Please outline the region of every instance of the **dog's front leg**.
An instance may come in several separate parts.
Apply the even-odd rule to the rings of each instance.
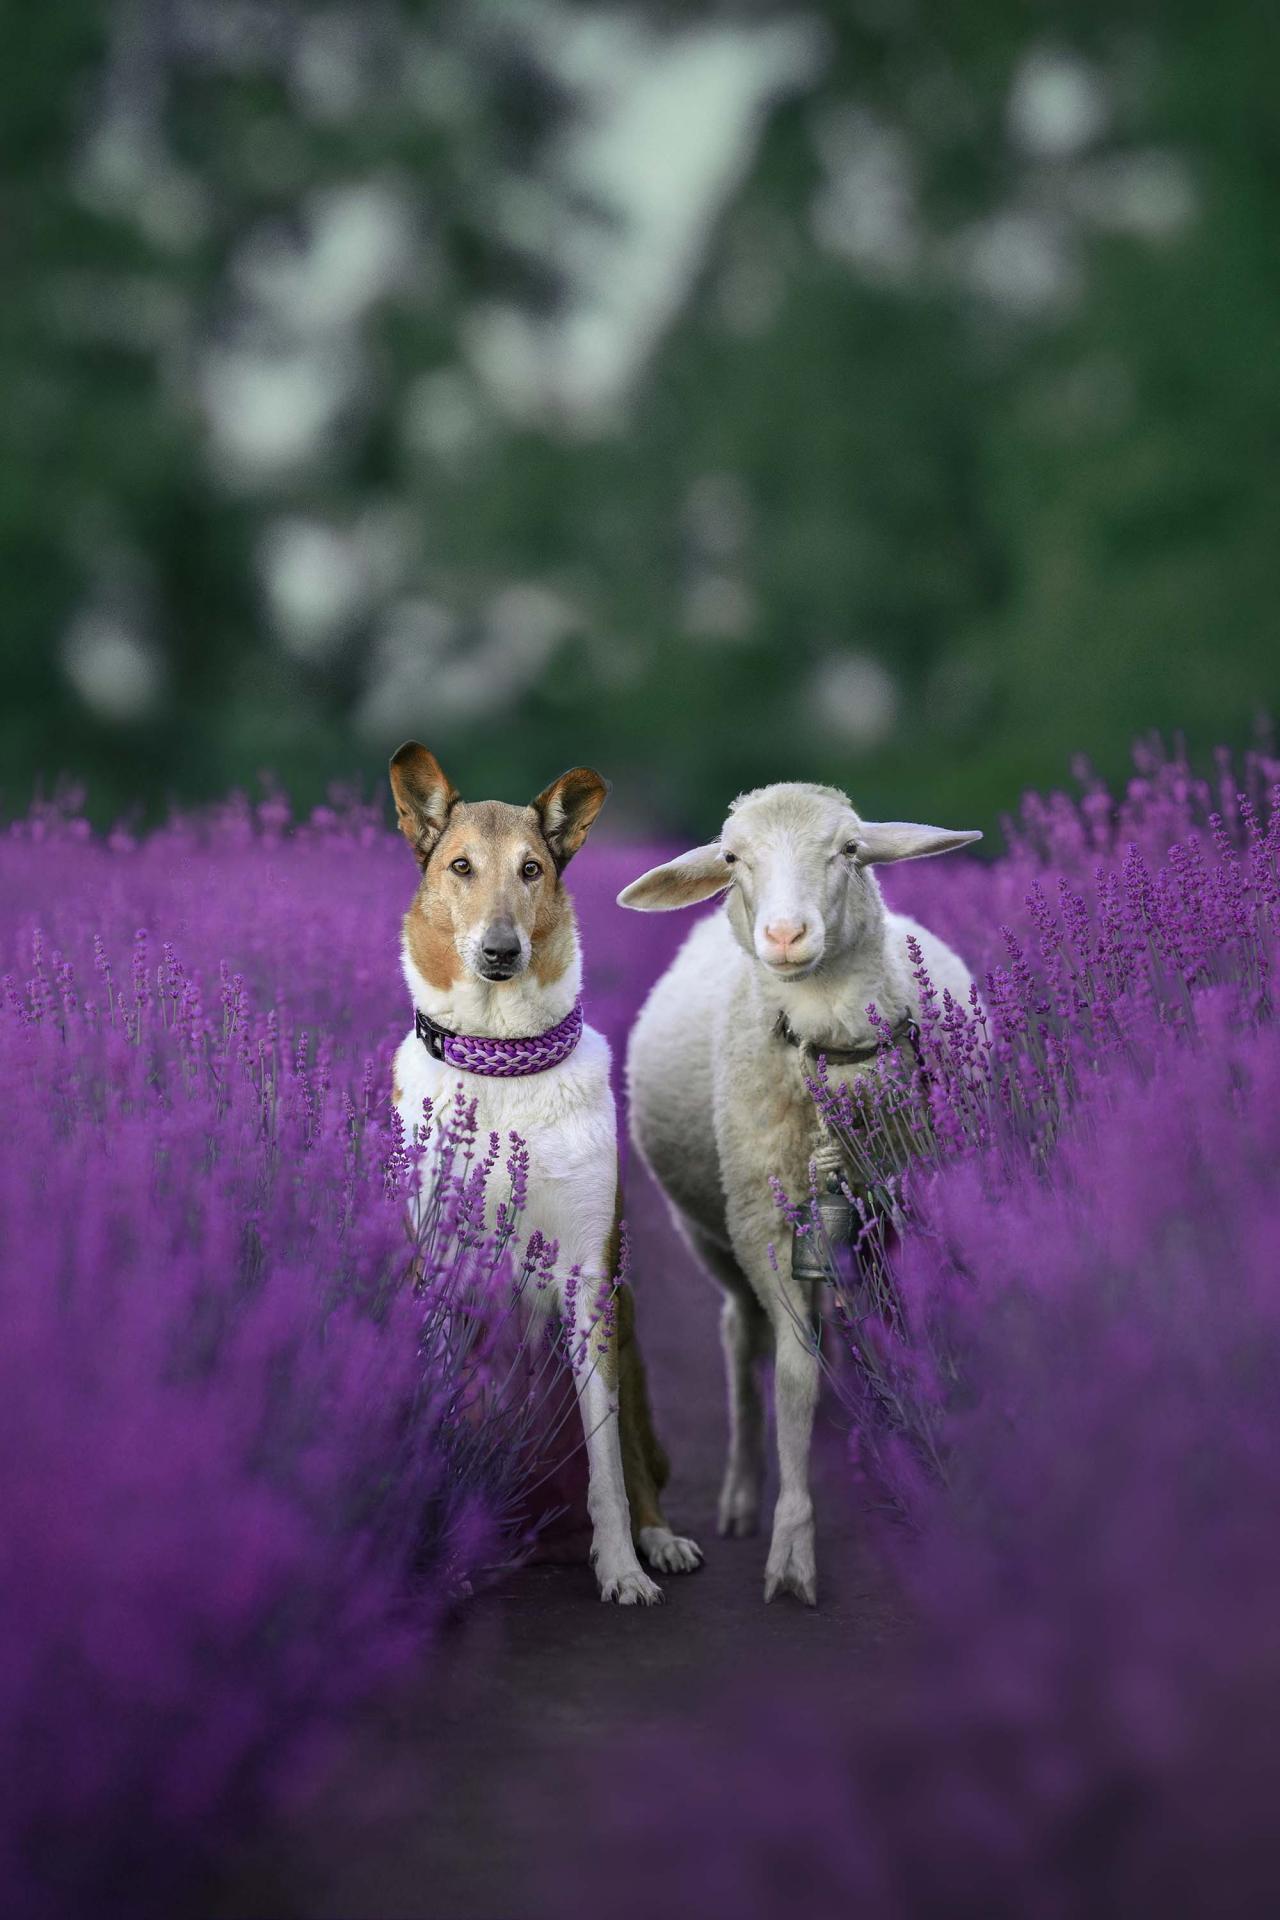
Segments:
[[[592,1557],[602,1600],[627,1605],[661,1603],[662,1589],[642,1570],[633,1545],[620,1442],[615,1355],[591,1341],[585,1354],[575,1353],[575,1379],[588,1456],[588,1507],[593,1529]]]

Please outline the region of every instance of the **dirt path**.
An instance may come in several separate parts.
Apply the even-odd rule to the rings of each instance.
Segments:
[[[587,1567],[531,1567],[475,1603],[424,1683],[363,1738],[323,1797],[252,1869],[232,1903],[220,1909],[225,1920],[293,1916],[301,1920],[518,1920],[536,1910],[529,1884],[531,1830],[565,1825],[570,1782],[583,1754],[607,1756],[639,1726],[702,1718],[726,1683],[749,1688],[757,1672],[839,1667],[846,1679],[862,1668],[870,1685],[895,1621],[892,1601],[868,1556],[859,1552],[840,1485],[840,1444],[832,1410],[819,1414],[816,1484],[819,1519],[820,1607],[813,1613],[786,1599],[766,1608],[761,1597],[767,1538],[721,1542],[713,1530],[725,1425],[715,1290],[691,1265],[667,1221],[659,1198],[636,1168],[629,1202],[638,1311],[658,1425],[674,1462],[668,1505],[672,1525],[699,1538],[707,1560],[697,1575],[665,1578],[666,1605],[649,1611],[603,1607]]]

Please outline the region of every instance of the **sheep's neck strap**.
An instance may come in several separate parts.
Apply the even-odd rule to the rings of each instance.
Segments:
[[[420,1009],[415,1013],[415,1031],[432,1057],[461,1071],[492,1077],[517,1077],[542,1072],[563,1062],[575,1049],[583,1031],[583,1016],[580,998],[564,1019],[540,1035],[509,1038],[457,1034],[443,1027]]]
[[[795,1033],[784,1011],[780,1011],[774,1031],[784,1042],[815,1057],[822,1057],[832,1064],[859,1064],[871,1061],[887,1046],[899,1046],[905,1041],[919,1056],[919,1026],[910,1014],[904,1014],[885,1037],[878,1036],[853,1048],[803,1040]]]

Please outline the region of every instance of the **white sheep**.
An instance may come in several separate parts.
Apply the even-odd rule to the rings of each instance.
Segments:
[[[814,1286],[793,1279],[790,1238],[774,1203],[768,1176],[777,1174],[792,1195],[802,1193],[822,1129],[805,1083],[819,1051],[866,1052],[865,1059],[830,1066],[833,1082],[868,1070],[876,1036],[865,1010],[871,1002],[890,1024],[921,1011],[905,943],[914,935],[937,992],[967,998],[971,976],[959,957],[924,927],[886,908],[873,865],[948,852],[981,838],[977,832],[862,820],[842,792],[823,786],[789,782],[755,790],[735,800],[719,838],[645,874],[620,893],[619,904],[644,911],[671,911],[727,893],[723,910],[700,921],[644,1003],[630,1039],[627,1064],[633,1139],[665,1194],[680,1231],[726,1295],[721,1322],[728,1383],[729,1451],[719,1510],[720,1533],[741,1536],[757,1531],[764,1470],[764,1418],[757,1364],[773,1346],[779,1489],[765,1579],[765,1600],[789,1589],[811,1606],[817,1599],[809,1457],[819,1360],[805,1331],[815,1309]]]

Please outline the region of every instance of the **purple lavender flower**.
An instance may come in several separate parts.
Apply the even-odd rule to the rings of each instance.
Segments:
[[[900,1584],[912,1625],[873,1692],[836,1670],[704,1707],[698,1727],[656,1732],[587,1808],[593,1854],[577,1876],[578,1897],[609,1885],[617,1912],[879,1915],[1271,1914],[1280,1906],[1280,1843],[1276,1836],[1280,1510],[1280,1188],[1280,1032],[1270,1007],[1276,822],[1267,768],[1220,769],[1216,790],[1150,749],[1126,795],[1029,801],[1003,861],[894,875],[894,899],[940,929],[988,979],[986,998],[922,1021],[920,1077],[882,1059],[856,1113],[819,1076],[814,1096],[860,1181],[885,1207],[852,1275],[830,1274],[843,1363],[832,1375],[850,1421],[850,1491]],[[782,1220],[803,1226],[805,1202],[781,1196]]]
[[[560,1343],[529,1342],[526,1290],[546,1292],[557,1249],[522,1235],[529,1157],[523,1141],[476,1140],[473,1113],[408,1138],[388,1100],[390,1059],[407,1021],[395,951],[405,883],[397,839],[369,809],[334,807],[291,829],[281,797],[176,818],[153,835],[95,837],[53,805],[0,836],[0,1065],[7,1094],[0,1115],[0,1753],[0,1873],[6,1914],[176,1911],[228,1837],[319,1754],[346,1714],[431,1642],[433,1624],[487,1563],[524,1552],[544,1513],[534,1481],[582,1444]],[[593,1013],[619,1031],[645,982],[646,951],[620,977],[604,948]],[[404,1203],[425,1159],[433,1163],[433,1206],[415,1238]],[[484,1190],[499,1188],[504,1210],[497,1234],[484,1233]],[[598,881],[602,901],[621,884],[612,871]],[[609,1337],[612,1294],[598,1304]]]

